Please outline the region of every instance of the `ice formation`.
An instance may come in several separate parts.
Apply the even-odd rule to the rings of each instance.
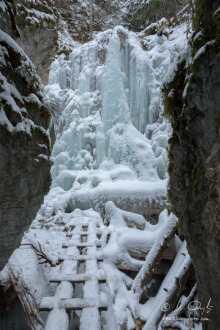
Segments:
[[[121,27],[98,34],[95,40],[75,48],[67,61],[62,54],[51,66],[49,84],[46,88],[48,100],[54,112],[54,119],[50,129],[55,133],[56,141],[53,147],[52,158],[54,162],[52,169],[53,184],[50,192],[41,211],[43,215],[50,216],[58,211],[67,212],[77,208],[84,209],[93,208],[101,212],[107,200],[112,200],[118,207],[143,214],[145,209],[149,214],[164,205],[166,197],[167,159],[166,147],[171,127],[161,115],[162,108],[160,87],[163,79],[172,63],[184,48],[185,40],[184,33],[187,26],[171,31],[170,41],[164,35],[160,37],[156,35],[147,37],[130,32]],[[144,44],[148,51],[142,49]]]
[[[83,291],[91,294],[83,298],[89,299],[97,293],[101,302],[108,300],[108,311],[103,313],[101,317],[102,327],[107,330],[120,329],[125,323],[128,329],[135,328],[134,319],[148,320],[147,330],[157,321],[156,308],[157,301],[166,302],[166,293],[160,290],[158,296],[152,297],[144,304],[139,304],[134,287],[139,287],[140,278],[149,266],[151,260],[158,251],[163,240],[175,227],[177,219],[165,210],[160,214],[158,224],[153,225],[146,221],[146,216],[158,214],[166,206],[167,162],[167,142],[171,132],[169,123],[162,117],[161,86],[163,80],[185,47],[185,34],[187,26],[184,24],[168,31],[168,36],[137,34],[128,31],[121,27],[98,34],[94,40],[86,44],[76,46],[68,60],[63,54],[55,60],[51,66],[49,84],[46,88],[47,100],[53,110],[53,121],[50,128],[51,136],[56,135],[52,153],[52,187],[28,233],[23,237],[23,243],[31,245],[38,249],[40,245],[54,268],[46,264],[44,268],[37,264],[35,250],[22,246],[15,252],[10,261],[11,266],[21,270],[38,305],[52,301],[53,305],[49,317],[42,315],[48,329],[64,328],[68,328],[68,319],[64,309],[55,309],[61,297],[72,299],[73,292],[68,289],[69,284],[62,280],[62,285],[48,284],[51,273],[62,271],[63,277],[85,275],[74,259],[64,259],[69,257],[80,258],[79,249],[75,246],[86,242],[78,242],[82,228],[78,229],[79,223],[94,227],[101,234],[98,243],[103,251],[97,251],[88,245],[97,243],[96,235],[87,241],[88,247],[87,252],[97,257],[99,253],[104,259],[102,266],[92,260],[86,260],[87,271],[95,277],[99,272],[105,272],[109,288],[101,285],[100,293],[94,284],[88,291],[89,283],[74,291],[74,298],[80,298]],[[171,280],[173,274],[190,262],[184,243],[177,242],[175,250],[178,259],[164,281],[174,292],[175,288]],[[142,269],[135,282],[116,267],[119,262],[123,266],[133,266],[136,271]],[[81,315],[81,329],[100,329],[88,323],[92,316],[85,309]],[[146,261],[131,257],[130,250],[134,253],[150,256]],[[63,245],[72,242],[74,246],[68,246],[65,257]],[[96,311],[93,322],[100,318]],[[67,242],[67,232],[73,235]],[[61,266],[58,260],[64,260]]]

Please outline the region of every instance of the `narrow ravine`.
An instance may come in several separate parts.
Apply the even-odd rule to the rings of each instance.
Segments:
[[[163,320],[163,305],[170,301],[179,289],[177,284],[173,284],[173,273],[179,279],[179,283],[184,283],[184,276],[192,271],[192,261],[188,254],[185,243],[174,235],[177,219],[169,210],[169,204],[167,200],[167,171],[168,163],[167,154],[168,140],[172,133],[169,122],[163,117],[163,106],[161,92],[162,83],[170,78],[170,73],[181,55],[186,50],[186,23],[168,29],[163,18],[157,25],[157,29],[163,27],[165,33],[149,35],[148,29],[139,34],[131,32],[122,27],[118,27],[99,34],[90,42],[76,47],[67,59],[64,55],[59,56],[51,65],[49,83],[45,89],[47,105],[52,109],[53,117],[49,130],[52,147],[52,183],[51,188],[29,231],[25,233],[21,246],[10,259],[10,266],[25,282],[36,302],[36,310],[40,307],[40,313],[35,325],[36,329],[41,329],[44,323],[47,330],[73,329],[90,330],[133,329],[142,326],[146,330],[153,330],[158,324],[170,326],[170,323]],[[188,290],[195,290],[193,285],[196,281],[192,278]],[[167,295],[163,289],[164,285],[171,288]],[[19,279],[16,285],[21,286]]]
[[[220,322],[218,310],[220,282],[219,262],[220,158],[220,70],[220,15],[219,0],[0,0],[0,330],[171,330],[218,330]]]

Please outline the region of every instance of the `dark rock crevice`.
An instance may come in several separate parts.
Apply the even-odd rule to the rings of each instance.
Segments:
[[[12,286],[6,290],[0,285],[0,330],[16,329],[17,330],[28,330],[29,328],[25,319],[24,313],[20,302],[15,291]]]
[[[197,281],[199,299],[203,307],[207,305],[210,299],[212,308],[210,312],[201,316],[211,319],[207,322],[203,322],[203,329],[218,330],[220,322],[220,316],[218,311],[220,290],[220,162],[220,68],[219,45],[219,31],[214,16],[218,1],[202,1],[196,1],[194,20],[198,20],[198,15],[202,15],[200,19],[200,23],[197,27],[194,36],[200,31],[206,36],[199,42],[192,39],[192,53],[194,57],[198,50],[204,47],[204,52],[199,56],[194,58],[193,63],[187,68],[183,65],[176,73],[175,79],[182,74],[182,82],[178,85],[181,90],[176,89],[170,101],[168,97],[168,90],[174,87],[172,83],[165,89],[166,113],[170,118],[173,128],[173,136],[170,142],[169,158],[170,162],[169,169],[170,178],[169,195],[173,210],[180,219],[185,237],[188,243],[189,251],[194,261]],[[182,96],[187,82],[188,84],[184,97]],[[216,40],[210,44],[206,42]],[[190,75],[189,80],[184,78]]]

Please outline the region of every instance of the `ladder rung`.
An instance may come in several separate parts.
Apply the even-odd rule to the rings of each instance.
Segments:
[[[95,279],[90,275],[86,274],[75,274],[71,275],[67,274],[58,274],[51,277],[49,281],[49,282],[54,283],[59,283],[63,281],[68,281],[74,283],[84,283],[87,281]],[[97,281],[100,283],[106,283],[106,278],[103,276],[97,276]]]
[[[80,262],[84,262],[88,260],[96,260],[98,262],[103,262],[103,257],[93,257],[88,255],[84,255],[74,256],[68,255],[70,256],[65,256],[59,257],[58,262],[61,262],[67,260],[71,260]]]
[[[89,232],[79,231],[81,232],[74,232],[70,233],[72,232],[66,234],[66,237],[79,236],[77,235],[84,236],[88,236],[89,234]]]
[[[73,247],[81,248],[92,247],[95,245],[97,247],[101,248],[101,243],[91,244],[92,243],[88,243],[84,242],[86,243],[80,243],[76,244],[72,243],[63,243],[62,247],[64,248]]]
[[[42,299],[39,310],[42,311],[49,311],[54,308],[64,309],[68,311],[77,310],[81,310],[84,308],[92,308],[96,307],[101,311],[107,311],[107,305],[101,304],[96,305],[98,304],[93,299],[73,298],[62,298],[62,299],[55,297],[46,297]]]

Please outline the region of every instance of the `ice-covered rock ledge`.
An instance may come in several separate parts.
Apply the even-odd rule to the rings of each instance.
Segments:
[[[38,217],[48,219],[54,215],[59,215],[71,212],[76,209],[86,210],[91,208],[99,212],[103,217],[104,213],[104,206],[107,201],[111,200],[116,206],[128,211],[144,215],[149,220],[151,216],[158,215],[164,208],[168,207],[168,204],[166,196],[167,188],[166,189],[167,180],[163,180],[162,182],[143,182],[136,180],[119,180],[115,182],[106,181],[101,183],[98,187],[94,188],[85,187],[78,190],[72,189],[66,192],[62,188],[58,187],[51,189],[50,193],[45,197],[45,201],[40,210]]]
[[[70,209],[75,209],[76,206],[83,210],[90,208],[93,208],[102,213],[106,202],[110,200],[114,202],[119,207],[131,212],[142,214],[148,217],[152,215],[158,214],[167,206],[166,193],[166,180],[159,182],[146,182],[123,180],[119,180],[115,182],[102,182],[97,188],[91,189],[80,190],[72,194],[69,205]]]

